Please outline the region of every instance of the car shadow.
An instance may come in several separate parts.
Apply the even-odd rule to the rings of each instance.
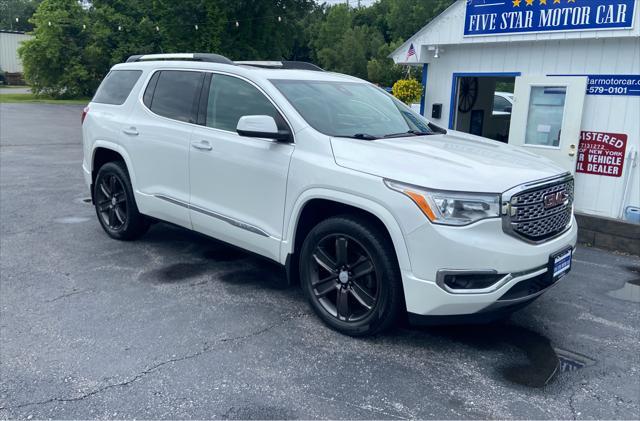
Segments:
[[[252,285],[270,289],[283,290],[289,287],[284,270],[281,265],[266,258],[223,242],[183,228],[165,223],[157,223],[152,226],[148,233],[139,240],[140,243],[147,245],[155,256],[159,256],[159,260],[164,260],[166,256],[177,256],[183,260],[153,269],[144,274],[144,279],[157,283],[176,283],[198,277],[209,272],[217,272],[216,279],[226,284],[235,286]]]

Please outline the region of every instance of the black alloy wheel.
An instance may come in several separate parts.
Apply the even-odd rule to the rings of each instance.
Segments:
[[[102,220],[103,224],[107,225],[110,230],[116,231],[120,229],[125,225],[127,217],[127,204],[126,195],[123,183],[115,174],[109,174],[108,176],[101,179],[97,187],[95,197],[97,210]]]
[[[341,215],[321,221],[309,232],[302,246],[299,256],[299,265],[301,285],[313,309],[326,324],[342,333],[353,336],[362,336],[375,334],[392,326],[403,306],[403,293],[397,260],[391,239],[379,226],[366,219],[353,215]]]
[[[319,241],[313,252],[314,268],[311,283],[314,295],[322,306],[328,313],[342,321],[353,322],[365,318],[373,309],[378,299],[380,279],[377,275],[370,255],[365,248],[352,237],[342,234],[330,234]]]
[[[133,240],[146,232],[149,226],[148,218],[139,213],[136,203],[128,173],[124,162],[116,161],[104,164],[99,170],[93,185],[93,199],[98,219],[104,230],[110,237],[121,240]]]

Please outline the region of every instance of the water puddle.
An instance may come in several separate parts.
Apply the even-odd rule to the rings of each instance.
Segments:
[[[622,300],[636,303],[640,303],[640,267],[636,266],[628,266],[627,270],[633,274],[634,279],[627,281],[620,289],[608,292],[607,295],[614,298]]]
[[[595,363],[592,359],[574,352],[553,347],[550,340],[546,337],[538,333],[520,326],[507,324],[495,324],[484,326],[474,326],[474,330],[470,331],[468,326],[463,326],[452,328],[437,328],[433,330],[455,341],[484,350],[496,350],[502,353],[506,353],[500,360],[497,370],[501,377],[511,383],[533,388],[542,388],[550,384],[559,373],[566,372],[572,372]]]

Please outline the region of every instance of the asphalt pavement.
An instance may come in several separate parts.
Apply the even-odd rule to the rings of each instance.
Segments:
[[[572,272],[543,297],[505,322],[496,324],[421,328],[402,325],[385,334],[368,339],[353,339],[327,329],[314,315],[297,287],[288,287],[281,269],[275,264],[200,235],[165,224],[155,224],[146,236],[135,242],[116,242],[102,232],[88,198],[81,171],[80,106],[24,104],[0,104],[0,418],[92,418],[289,419],[295,418],[372,419],[421,418],[640,419],[640,258],[583,247],[578,248]]]

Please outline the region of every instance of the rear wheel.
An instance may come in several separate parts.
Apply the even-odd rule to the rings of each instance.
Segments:
[[[120,161],[106,163],[100,168],[94,184],[94,193],[93,197],[98,219],[102,227],[110,237],[121,240],[133,240],[146,232],[149,226],[147,218],[140,214],[137,207],[126,168]]]
[[[350,216],[340,216],[323,221],[311,230],[304,242],[300,256],[300,276],[303,289],[315,311],[326,324],[343,333],[354,336],[361,336],[375,334],[391,326],[396,319],[402,302],[402,291],[399,272],[394,251],[388,237],[366,221]]]

